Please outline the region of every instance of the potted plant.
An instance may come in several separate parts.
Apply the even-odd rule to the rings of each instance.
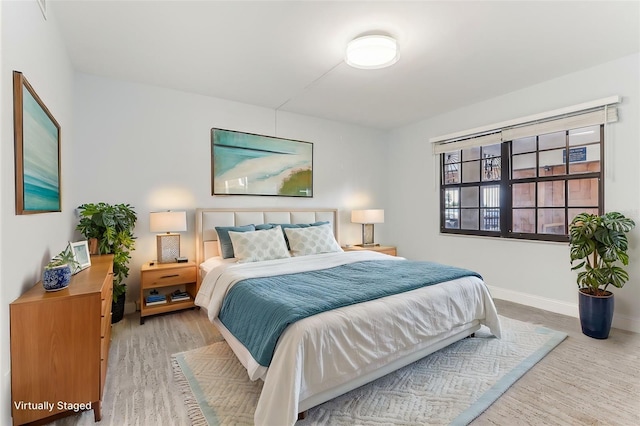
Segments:
[[[51,259],[45,267],[43,273],[43,278],[42,283],[46,291],[57,291],[66,288],[69,284],[72,275],[79,263],[76,261],[71,249],[68,245],[67,248]]]
[[[133,232],[137,218],[134,208],[128,204],[117,204],[113,205],[101,202],[83,204],[79,206],[80,221],[76,228],[86,239],[97,238],[98,254],[114,254],[114,270],[112,316],[112,324],[120,321],[124,314],[124,308],[126,293],[126,284],[124,280],[128,277],[129,271],[130,252],[135,249],[135,239]]]
[[[609,333],[613,316],[614,304],[613,293],[607,289],[610,284],[621,289],[630,277],[623,267],[629,263],[627,233],[635,227],[634,221],[617,212],[611,212],[601,215],[586,213],[580,213],[572,221],[569,228],[570,244],[570,254],[572,270],[578,270],[577,281],[579,289],[579,308],[581,325],[583,333],[588,336],[601,339],[606,339]],[[575,261],[579,262],[574,266]]]

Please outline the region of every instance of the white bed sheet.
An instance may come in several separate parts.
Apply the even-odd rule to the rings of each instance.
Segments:
[[[460,279],[322,313],[291,324],[279,339],[270,368],[260,366],[238,340],[226,339],[253,380],[264,379],[264,386],[256,409],[255,424],[286,425],[296,423],[300,402],[350,381],[460,332],[471,324],[486,324],[495,336],[500,337],[500,324],[494,304],[484,283],[476,277],[466,277]],[[222,325],[217,318],[224,297],[233,284],[242,279],[322,269],[361,260],[392,259],[398,261],[405,260],[370,251],[359,251],[316,255],[245,264],[223,264],[212,269],[204,278],[195,302],[206,310],[211,321]]]
[[[225,259],[220,256],[216,256],[208,259],[204,262],[200,264],[201,276],[203,277],[207,275],[211,270],[218,266],[226,264],[230,264],[237,263],[237,258],[229,258]]]

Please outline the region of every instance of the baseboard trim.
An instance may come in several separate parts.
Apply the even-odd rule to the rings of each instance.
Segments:
[[[493,286],[486,286],[488,287],[493,298],[497,299],[501,299],[557,313],[578,318],[579,315],[577,303],[574,304],[557,300],[515,291]]]
[[[614,315],[612,327],[637,333],[640,333],[640,319],[637,319],[623,315],[614,313]]]
[[[577,303],[571,303],[515,291],[487,285],[493,298],[497,299],[501,299],[552,312],[578,318],[579,316],[578,307]],[[640,319],[633,318],[622,314],[615,313],[612,327],[619,329],[640,333]]]
[[[135,302],[126,302],[125,305],[125,314],[129,314],[137,311],[138,310],[138,303],[137,301]]]

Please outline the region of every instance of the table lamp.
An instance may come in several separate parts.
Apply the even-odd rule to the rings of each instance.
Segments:
[[[352,210],[351,221],[353,223],[358,223],[362,224],[362,244],[357,245],[362,247],[379,245],[374,243],[374,223],[384,223],[384,210],[380,209],[369,209],[367,210]]]
[[[176,262],[176,258],[180,257],[180,235],[176,232],[183,232],[187,230],[186,211],[166,211],[162,212],[150,212],[150,231],[155,233],[162,232],[165,234],[157,235],[157,263],[171,263]]]

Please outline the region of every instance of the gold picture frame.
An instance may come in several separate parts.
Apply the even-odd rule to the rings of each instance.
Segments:
[[[211,132],[212,166],[212,195],[251,195],[268,196],[313,197],[313,143],[230,130],[213,128]]]
[[[14,105],[15,180],[16,214],[21,215],[61,211],[61,181],[60,126],[33,88],[21,72],[13,71]]]

